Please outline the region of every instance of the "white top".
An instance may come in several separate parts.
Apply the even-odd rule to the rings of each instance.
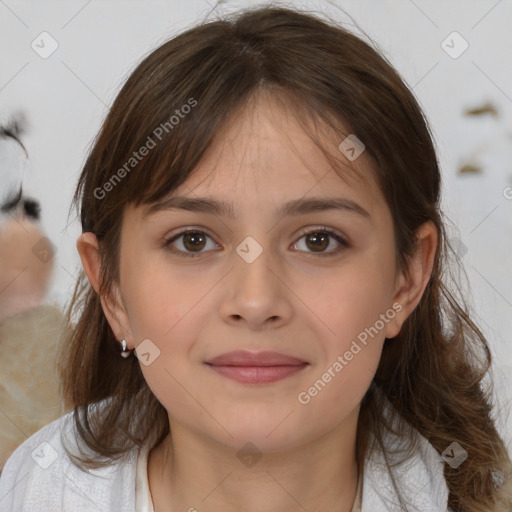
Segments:
[[[89,512],[93,511],[112,512],[154,512],[149,489],[147,471],[147,447],[133,449],[122,458],[106,467],[85,472],[74,465],[64,451],[62,439],[73,452],[77,452],[72,417],[69,413],[38,431],[21,444],[8,459],[0,477],[0,511],[5,512]],[[408,506],[410,512],[451,512],[447,507],[448,491],[443,474],[444,462],[441,457],[425,438],[415,431],[420,447],[409,461],[398,464],[393,468],[397,485]],[[399,503],[383,458],[383,453],[379,450],[368,455],[363,472],[361,512],[401,512],[402,508]],[[403,442],[389,432],[384,439],[385,447],[398,446]],[[390,466],[396,460],[392,455],[388,455]],[[353,512],[358,510],[356,501]],[[80,445],[85,452],[89,451]]]
[[[135,496],[136,494],[135,512],[154,512],[154,509],[148,479],[148,471],[147,467],[149,450],[147,446],[141,449],[137,462],[136,475],[136,487]]]

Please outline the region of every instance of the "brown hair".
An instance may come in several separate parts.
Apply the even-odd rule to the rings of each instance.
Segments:
[[[384,56],[362,39],[333,22],[285,8],[265,7],[242,12],[231,18],[205,22],[169,40],[148,55],[131,74],[112,105],[84,165],[74,197],[79,209],[83,232],[92,232],[98,236],[102,261],[101,294],[107,294],[117,280],[122,213],[126,204],[149,205],[169,194],[187,179],[228,117],[262,91],[285,98],[292,113],[307,127],[319,120],[339,133],[344,125],[363,142],[373,163],[376,178],[392,214],[398,264],[404,271],[415,248],[415,232],[422,223],[431,220],[437,227],[439,238],[432,274],[420,302],[395,338],[386,340],[377,373],[361,404],[356,443],[357,465],[361,473],[366,450],[371,450],[369,431],[380,445],[387,424],[383,414],[384,400],[389,400],[403,418],[418,431],[441,453],[455,440],[470,454],[456,470],[445,464],[444,472],[449,492],[449,506],[455,511],[502,510],[508,486],[496,484],[497,477],[511,474],[512,464],[492,418],[491,398],[480,382],[492,364],[487,340],[469,316],[468,304],[448,290],[451,251],[440,209],[440,172],[430,130],[416,99]],[[76,460],[89,468],[105,465],[150,439],[154,447],[170,432],[167,413],[145,382],[137,358],[120,358],[115,337],[104,315],[99,298],[82,272],[67,315],[78,319],[62,348],[61,371],[64,396],[72,408],[79,437],[94,453]],[[133,163],[133,152],[158,137],[159,141],[143,159]],[[181,106],[195,104],[181,120],[171,126],[169,119]],[[339,163],[333,158],[333,167],[342,173]],[[410,438],[411,453],[416,447]]]

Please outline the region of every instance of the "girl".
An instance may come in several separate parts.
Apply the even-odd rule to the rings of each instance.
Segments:
[[[132,73],[112,106],[83,169],[74,198],[80,206],[82,230],[77,246],[85,272],[76,288],[69,314],[77,322],[62,348],[63,393],[74,409],[24,442],[8,460],[0,485],[0,505],[6,511],[287,511],[510,511],[512,463],[491,416],[491,402],[481,383],[491,363],[487,341],[467,314],[467,306],[446,287],[447,241],[439,204],[440,174],[430,131],[416,100],[391,65],[369,45],[341,27],[308,14],[277,7],[261,7],[190,29],[154,50]]]

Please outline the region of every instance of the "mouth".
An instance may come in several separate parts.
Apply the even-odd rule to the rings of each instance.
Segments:
[[[264,352],[234,351],[216,357],[204,363],[217,373],[225,377],[242,383],[253,384],[265,384],[275,382],[297,374],[309,365],[309,363],[298,358],[275,352]]]

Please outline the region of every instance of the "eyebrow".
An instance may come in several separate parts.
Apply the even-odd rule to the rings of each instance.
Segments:
[[[295,216],[331,210],[339,210],[357,214],[371,221],[371,216],[364,208],[354,201],[344,198],[330,198],[312,197],[314,198],[292,200],[282,205],[276,212],[277,217],[291,216]],[[182,210],[212,214],[220,216],[224,216],[234,220],[236,217],[232,204],[219,201],[209,197],[195,198],[183,196],[173,196],[153,204],[147,208],[145,215],[153,214],[165,210]]]

